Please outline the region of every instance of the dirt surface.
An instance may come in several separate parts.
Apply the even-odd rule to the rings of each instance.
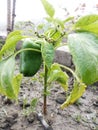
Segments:
[[[47,123],[54,129],[52,130],[98,130],[98,88],[97,84],[96,86],[88,87],[86,91],[82,97],[74,104],[68,107],[63,110],[60,109],[60,105],[64,102],[66,98],[66,94],[61,87],[56,83],[54,83],[49,87],[50,93],[48,97],[47,110],[47,115],[43,117]],[[38,114],[38,112],[44,113],[42,112],[43,106],[43,79],[41,78],[42,74],[38,74],[33,77],[29,78],[23,78],[19,95],[19,101],[17,104],[15,101],[11,101],[4,97],[5,96],[0,96],[0,130],[44,130],[43,126],[37,118],[36,113],[32,111],[30,111],[30,103],[32,99],[37,98],[38,98],[38,102],[35,110]],[[17,61],[16,71],[17,73],[18,67],[18,63]],[[71,85],[71,81],[70,79],[70,83]],[[28,112],[28,116],[27,113],[25,113]]]

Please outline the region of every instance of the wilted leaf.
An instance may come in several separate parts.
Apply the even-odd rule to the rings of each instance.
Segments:
[[[19,93],[21,82],[23,76],[21,75],[23,74],[17,74],[17,75],[13,77],[13,83],[12,83],[14,91],[16,97],[16,99]]]
[[[55,11],[52,5],[46,0],[41,0],[42,3],[47,14],[51,17],[53,17],[55,13]]]
[[[97,37],[94,35],[90,33],[77,33],[73,34],[70,34],[68,38],[68,44],[70,49],[71,55],[72,53],[74,63],[76,67],[76,70],[83,82],[87,84],[88,85],[93,83],[97,81],[98,79],[98,37]]]
[[[60,83],[64,90],[67,90],[68,88],[68,80],[69,76],[64,72],[63,72],[60,67],[56,62],[54,65],[53,63],[48,73],[48,83],[50,83],[54,81],[56,81]]]
[[[45,41],[44,41],[41,47],[41,50],[42,56],[46,66],[48,67],[46,68],[50,68],[53,62],[54,56],[54,48],[52,44]]]
[[[6,95],[7,97],[12,99],[16,99],[18,95],[20,82],[22,78],[22,75],[18,75],[15,77],[13,77],[14,73],[15,63],[15,56],[11,56],[11,57],[5,59],[0,62],[0,93]]]
[[[61,106],[62,110],[63,109],[68,106],[72,104],[83,95],[84,91],[85,93],[86,85],[84,83],[75,81],[74,83],[74,87],[72,91],[66,100]]]

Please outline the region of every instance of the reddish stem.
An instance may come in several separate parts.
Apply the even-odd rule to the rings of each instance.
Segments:
[[[44,101],[43,112],[45,116],[47,113],[47,93],[46,95],[47,91],[47,74],[48,70],[46,65],[45,67],[45,71],[44,82]]]

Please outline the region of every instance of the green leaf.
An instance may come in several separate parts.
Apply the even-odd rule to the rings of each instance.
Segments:
[[[65,24],[64,21],[61,20],[57,18],[54,19],[54,23],[57,27],[59,25],[63,30],[65,28],[64,25]]]
[[[62,110],[63,109],[68,106],[72,104],[83,95],[84,91],[85,93],[86,85],[84,83],[75,81],[73,86],[75,87],[72,89],[72,91],[66,100],[61,106]]]
[[[74,20],[74,17],[70,16],[72,17],[69,17],[62,22],[66,23],[70,21]]]
[[[14,92],[16,99],[19,93],[21,82],[23,76],[21,75],[23,74],[17,74],[17,75],[13,77],[13,84],[12,82],[13,87],[12,85]]]
[[[4,45],[0,51],[0,57],[2,57],[2,55],[8,56],[9,55],[13,54],[14,50],[15,52],[15,47],[18,41],[19,41],[24,38],[26,37],[22,36],[21,31],[17,31],[19,30],[12,32],[8,35],[8,36]]]
[[[79,31],[88,31],[98,35],[98,15],[89,15],[85,16],[81,18],[77,21],[75,25],[75,29]]]
[[[39,30],[43,29],[45,25],[44,24],[43,22],[41,25],[40,23],[37,27],[38,31]]]
[[[61,32],[55,28],[56,29],[51,28],[49,29],[45,32],[45,36],[49,39],[51,39],[51,41],[53,44],[54,48],[60,45],[60,44],[62,40],[61,36]]]
[[[56,40],[61,36],[61,32],[55,28],[56,29],[53,28],[48,29],[45,33],[45,37],[46,35],[49,39],[50,38],[54,40]]]
[[[98,19],[98,15],[94,14],[95,15],[87,15],[82,17],[77,21],[75,25],[76,27],[80,27],[91,24],[97,21]]]
[[[49,17],[44,18],[50,23],[54,25],[52,26],[58,26],[59,25],[63,30],[65,28],[64,24],[65,26],[65,21],[62,21],[61,19]]]
[[[42,3],[47,14],[51,17],[53,17],[55,13],[55,11],[52,5],[46,0],[41,0]]]
[[[71,55],[72,53],[74,63],[76,68],[76,70],[78,74],[84,83],[88,85],[93,83],[97,81],[98,79],[98,37],[97,37],[94,35],[90,33],[77,33],[73,34],[70,34],[68,37],[68,44],[70,49]]]
[[[15,77],[13,77],[14,73],[15,65],[15,56],[11,56],[11,57],[5,59],[0,62],[0,93],[5,95],[9,98],[12,99],[16,99],[18,95],[20,82],[22,78],[22,75],[18,75]]]
[[[46,20],[50,23],[52,23],[54,19],[53,18],[48,16],[49,17],[45,17],[45,21]]]
[[[36,108],[38,101],[38,99],[37,98],[33,98],[30,104],[31,108],[34,109]]]
[[[50,83],[54,81],[55,81],[59,82],[65,91],[68,89],[68,81],[69,77],[66,73],[61,70],[60,66],[56,63],[52,64],[52,65],[48,73],[48,83]]]
[[[44,41],[41,47],[42,57],[44,61],[46,66],[48,67],[46,68],[50,68],[53,62],[54,56],[54,48],[52,44],[45,41]]]

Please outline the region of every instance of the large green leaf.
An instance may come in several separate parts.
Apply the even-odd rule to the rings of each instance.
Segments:
[[[68,88],[68,82],[69,76],[64,72],[62,70],[58,64],[56,63],[52,64],[52,65],[48,73],[48,83],[50,83],[54,81],[58,81],[56,82],[60,83],[64,90],[67,90]]]
[[[8,56],[9,55],[13,54],[14,50],[15,52],[15,47],[18,41],[19,41],[23,38],[25,38],[25,36],[22,36],[21,31],[17,31],[19,30],[15,31],[14,31],[10,33],[7,37],[6,41],[4,45],[0,51],[0,57],[2,57],[2,55]]]
[[[79,31],[88,31],[94,33],[98,35],[98,15],[88,15],[86,16],[85,16],[81,18],[77,21],[75,25],[75,29]]]
[[[65,102],[61,105],[62,110],[63,109],[68,106],[74,103],[77,99],[81,97],[85,91],[86,87],[86,85],[84,83],[75,81],[73,87],[74,87],[72,91]]]
[[[92,15],[87,15],[80,18],[75,24],[76,27],[79,27],[91,24],[97,21],[98,19],[98,15],[94,14]]]
[[[71,53],[72,54],[74,63],[76,67],[76,70],[84,83],[86,83],[88,85],[93,83],[97,81],[98,79],[98,37],[97,37],[94,35],[90,33],[73,33],[75,34],[70,34],[68,38],[68,43]]]
[[[52,44],[45,41],[44,41],[42,45],[41,44],[41,49],[42,57],[44,61],[46,66],[48,67],[46,68],[50,68],[53,62],[54,56],[54,48]]]
[[[6,95],[8,98],[15,99],[17,98],[19,91],[19,87],[21,82],[22,76],[21,74],[18,75],[14,77],[13,74],[14,76],[15,62],[15,56],[11,56],[11,57],[5,59],[0,62],[0,93]]]
[[[55,11],[52,5],[46,0],[41,0],[42,3],[47,14],[51,17],[53,17],[55,13]]]

